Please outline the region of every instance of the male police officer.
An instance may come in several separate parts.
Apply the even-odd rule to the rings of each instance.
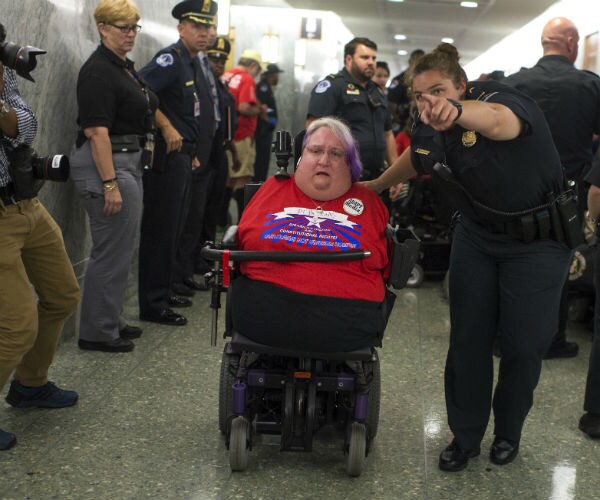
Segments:
[[[571,21],[561,16],[550,20],[544,27],[541,38],[544,55],[533,68],[522,70],[508,77],[503,82],[516,88],[534,99],[543,111],[551,131],[554,143],[559,153],[567,178],[577,182],[580,216],[585,211],[586,193],[583,177],[589,170],[592,159],[592,134],[600,134],[600,77],[589,72],[577,70],[573,65],[577,57],[579,36],[577,29]],[[563,290],[559,318],[559,327],[545,358],[572,357],[578,353],[578,345],[574,342],[566,342],[565,333],[568,311],[568,281]]]
[[[211,0],[186,0],[176,5],[172,11],[172,16],[179,20],[178,31],[181,38],[178,42],[160,51],[139,73],[158,96],[160,103],[157,113],[157,125],[163,133],[158,135],[152,170],[144,173],[144,210],[141,227],[139,262],[139,297],[140,319],[169,325],[180,326],[187,324],[187,319],[171,310],[169,306],[191,305],[188,299],[172,294],[172,283],[177,244],[189,209],[192,170],[201,165],[197,159],[201,112],[197,76],[201,70],[196,55],[206,45],[207,33],[203,28],[212,8]],[[163,142],[161,134],[167,138]]]
[[[268,169],[271,156],[271,147],[273,140],[273,134],[277,121],[277,108],[273,88],[276,87],[279,81],[279,74],[283,72],[276,64],[268,64],[266,69],[262,74],[256,89],[256,94],[258,101],[267,107],[266,112],[266,117],[259,114],[255,133],[256,157],[254,165],[254,182],[264,182],[268,174]]]
[[[354,38],[345,45],[344,52],[345,67],[338,73],[327,77],[316,85],[311,94],[308,109],[307,127],[315,119],[323,116],[332,115],[341,118],[348,123],[359,146],[360,155],[364,168],[363,181],[377,177],[384,166],[384,159],[390,164],[397,158],[395,142],[391,129],[391,121],[387,102],[375,83],[371,79],[375,71],[377,44],[366,38]]]
[[[20,96],[14,71],[0,64],[0,366],[0,390],[14,371],[14,377],[6,399],[9,404],[18,408],[38,407],[49,408],[60,408],[74,405],[79,397],[76,392],[61,389],[48,380],[47,376],[64,322],[76,308],[79,301],[79,287],[66,252],[60,229],[36,196],[21,189],[11,173],[15,167],[15,158],[9,151],[32,143],[38,127],[34,114]],[[17,443],[15,435],[0,429],[0,450],[9,449]],[[0,41],[4,41],[4,27],[0,24]]]
[[[206,290],[204,283],[197,282],[193,277],[196,246],[200,240],[210,191],[215,173],[214,166],[211,161],[212,150],[216,132],[221,120],[216,83],[206,53],[207,48],[213,44],[216,38],[216,17],[218,5],[215,1],[211,1],[209,10],[196,18],[196,31],[204,34],[198,55],[199,65],[202,71],[196,71],[196,84],[200,106],[200,117],[197,156],[201,166],[192,173],[190,207],[178,245],[176,263],[174,270],[172,291],[179,295],[193,296],[195,290]]]

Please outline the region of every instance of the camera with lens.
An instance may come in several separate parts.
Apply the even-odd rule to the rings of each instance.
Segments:
[[[36,196],[43,183],[40,181],[48,180],[62,182],[66,182],[69,176],[70,168],[68,157],[64,155],[40,156],[29,145],[21,145],[7,153],[9,163],[8,167],[14,186],[15,192],[20,198],[25,199]]]
[[[46,51],[32,46],[22,46],[9,42],[5,42],[6,34],[4,26],[0,23],[0,61],[8,67],[15,70],[20,76],[33,82],[34,80],[29,73],[36,67],[37,63],[36,56],[47,53]]]
[[[70,169],[69,158],[65,155],[40,156],[33,152],[31,158],[32,174],[35,179],[56,181],[59,182],[66,182],[69,177]]]

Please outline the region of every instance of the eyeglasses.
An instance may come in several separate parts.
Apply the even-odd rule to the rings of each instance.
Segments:
[[[137,24],[133,25],[119,25],[111,24],[109,23],[110,26],[117,28],[120,32],[124,34],[128,34],[130,32],[138,33],[141,30],[142,26]]]
[[[333,161],[341,161],[345,160],[346,155],[344,151],[339,149],[334,148],[327,151],[323,147],[315,146],[307,146],[305,149],[313,156],[320,158],[326,153],[327,153]]]

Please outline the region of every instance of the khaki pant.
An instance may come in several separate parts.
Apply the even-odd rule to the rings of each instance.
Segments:
[[[65,320],[73,313],[79,303],[79,287],[64,246],[61,230],[37,198],[5,206],[0,202],[0,390],[14,371],[16,379],[26,386],[42,386],[48,381],[47,376]]]

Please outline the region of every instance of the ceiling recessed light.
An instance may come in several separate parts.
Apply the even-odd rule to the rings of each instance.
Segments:
[[[399,3],[404,2],[404,0],[387,0],[394,3]]]
[[[473,1],[462,1],[460,4],[461,7],[470,8],[476,8],[478,7],[478,3]]]
[[[402,34],[395,34],[394,37],[395,40],[406,40],[406,35]]]
[[[404,56],[408,54],[408,52],[407,51],[402,49],[403,50],[398,50],[397,53],[399,55]]]
[[[454,39],[450,37],[445,37],[441,39],[441,42],[447,43],[451,44],[454,43]]]

